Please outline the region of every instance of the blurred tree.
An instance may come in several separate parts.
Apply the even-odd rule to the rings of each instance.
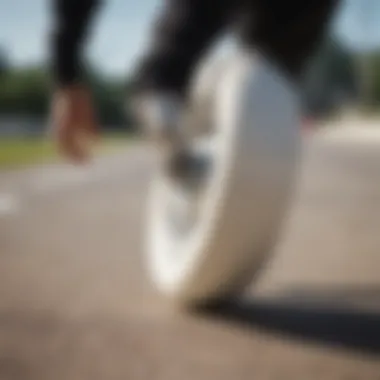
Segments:
[[[335,40],[330,37],[325,40],[310,66],[310,70],[306,76],[302,87],[304,108],[307,113],[315,115],[326,115],[338,108],[344,103],[356,100],[358,96],[359,88],[355,67],[355,56],[347,50]]]
[[[10,66],[9,60],[7,55],[5,49],[0,47],[0,78],[4,77],[9,70]]]
[[[372,91],[371,96],[372,100],[372,104],[375,108],[379,108],[380,106],[380,51],[377,51],[379,52],[372,53],[370,57],[369,62],[371,66],[371,73],[372,85],[371,87]]]
[[[47,114],[50,92],[50,80],[47,69],[41,66],[16,68],[14,67],[8,67],[5,63],[3,73],[0,79],[0,114],[5,115],[19,115],[45,118]],[[126,110],[125,106],[128,102],[128,86],[125,85],[125,81],[118,78],[108,78],[103,75],[97,70],[91,69],[88,75],[89,82],[93,90],[97,109],[102,125],[105,130],[109,129],[116,130],[125,131],[131,128],[132,124],[132,119]],[[0,57],[0,68],[1,66],[1,55]]]
[[[104,129],[115,130],[130,130],[132,127],[132,120],[129,114],[128,114],[126,105],[130,94],[126,90],[125,82],[124,78],[116,77],[112,78],[104,76],[99,70],[93,68],[88,71],[88,80],[93,92],[99,117]]]
[[[49,92],[49,81],[45,69],[38,67],[11,69],[3,76],[0,88],[0,112],[7,114],[42,115],[47,112],[47,108]]]

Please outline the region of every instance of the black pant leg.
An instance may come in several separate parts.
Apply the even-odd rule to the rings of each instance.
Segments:
[[[239,35],[243,45],[259,50],[294,79],[298,80],[302,75],[310,59],[316,51],[325,34],[326,30],[340,0],[310,0],[306,1],[296,0],[243,0],[240,18],[238,22]]]
[[[88,33],[90,22],[101,4],[101,0],[54,0],[50,3],[53,22],[53,30],[50,35],[51,59],[50,63],[53,80],[60,85],[68,85],[82,80],[84,73],[84,63],[82,59],[83,50]]]
[[[189,80],[196,65],[201,57],[228,24],[237,0],[167,0],[159,14],[152,31],[152,41],[147,52],[139,64],[135,79],[135,86],[139,89],[151,89],[170,90],[182,93],[186,91]]]

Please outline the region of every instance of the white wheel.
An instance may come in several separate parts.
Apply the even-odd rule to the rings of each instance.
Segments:
[[[239,53],[229,64],[214,84],[213,100],[210,104],[208,117],[211,133],[201,139],[195,139],[191,146],[204,161],[203,176],[194,183],[175,181],[166,176],[163,171],[159,171],[152,185],[148,207],[147,246],[147,259],[151,280],[160,293],[180,304],[188,305],[209,300],[242,290],[248,285],[273,247],[288,205],[297,161],[299,137],[298,120],[299,116],[298,101],[295,91],[287,80],[270,64],[262,58],[246,53]],[[202,95],[196,92],[196,98]]]

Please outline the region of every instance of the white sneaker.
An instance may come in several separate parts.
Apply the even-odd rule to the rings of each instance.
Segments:
[[[159,144],[172,149],[180,143],[183,137],[182,135],[181,120],[183,113],[183,104],[180,98],[174,94],[168,93],[154,93],[144,95],[137,99],[134,105],[137,112],[137,116],[143,127],[143,131],[148,138],[159,143]]]

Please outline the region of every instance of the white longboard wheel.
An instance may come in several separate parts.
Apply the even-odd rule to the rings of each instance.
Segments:
[[[199,165],[199,171],[195,177],[171,178],[164,169],[158,171],[151,186],[147,214],[146,246],[149,275],[155,288],[164,296],[181,305],[188,306],[209,301],[244,290],[273,249],[288,209],[295,176],[299,146],[299,103],[295,90],[281,72],[263,58],[254,56],[247,52],[239,52],[214,82],[212,91],[205,89],[213,97],[208,112],[209,133],[191,142],[190,148]],[[197,98],[202,95],[195,92]],[[191,111],[196,114],[196,107]]]

